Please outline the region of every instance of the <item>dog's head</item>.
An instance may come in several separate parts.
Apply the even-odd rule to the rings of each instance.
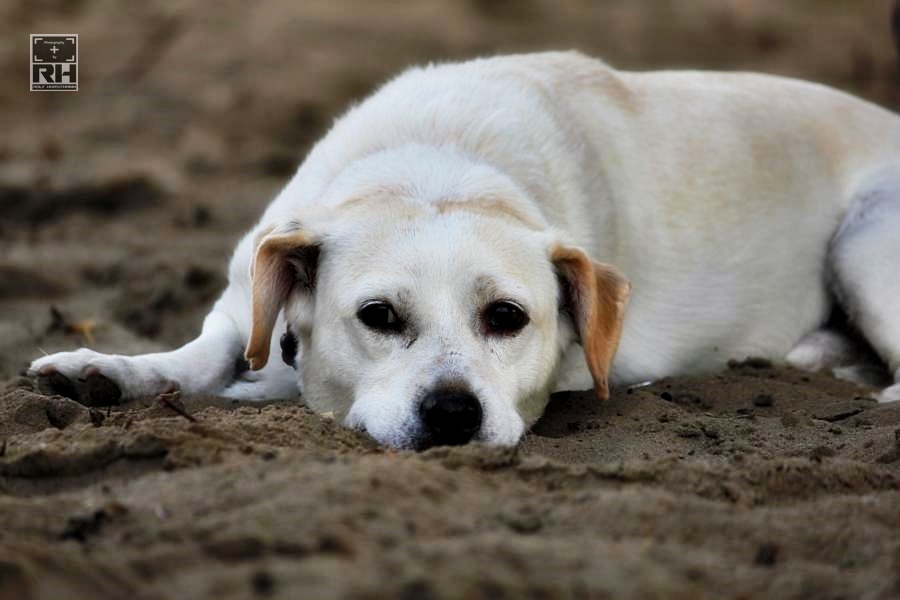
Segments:
[[[363,429],[381,443],[402,449],[479,441],[512,446],[543,411],[553,385],[562,350],[575,341],[581,343],[599,398],[608,396],[607,374],[617,346],[629,285],[613,267],[591,261],[582,250],[560,244],[545,228],[501,198],[470,197],[425,203],[403,198],[404,190],[381,189],[362,198],[345,202],[329,217],[284,225],[263,236],[258,244],[252,272],[253,324],[246,355],[254,370],[266,365],[272,346],[273,330],[282,309],[287,322],[287,359],[293,358],[292,338],[296,338],[298,378],[306,404],[320,412],[332,412],[347,425]]]

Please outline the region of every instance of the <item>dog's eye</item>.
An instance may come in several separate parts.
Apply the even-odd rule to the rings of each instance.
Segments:
[[[389,333],[397,333],[401,331],[404,324],[398,316],[395,310],[389,303],[382,301],[368,301],[357,311],[357,316],[361,322],[371,329],[378,331]]]
[[[482,320],[486,332],[491,335],[508,335],[515,334],[527,325],[529,321],[529,317],[521,307],[514,303],[509,301],[497,301],[487,306],[484,312]]]

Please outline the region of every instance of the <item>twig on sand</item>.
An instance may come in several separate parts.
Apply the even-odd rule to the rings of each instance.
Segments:
[[[186,411],[179,399],[182,393],[176,388],[169,386],[173,388],[165,390],[156,397],[156,400],[165,407],[169,409],[193,423],[198,422],[198,419]]]

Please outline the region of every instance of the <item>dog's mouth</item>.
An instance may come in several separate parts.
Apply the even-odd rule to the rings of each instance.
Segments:
[[[365,433],[380,445],[396,449],[422,451],[435,446],[459,446],[474,441],[484,441],[488,413],[483,400],[485,396],[463,378],[456,377],[451,379],[443,378],[431,385],[419,387],[410,400],[400,403],[391,401],[382,394],[361,397],[357,397],[343,421],[344,425]]]

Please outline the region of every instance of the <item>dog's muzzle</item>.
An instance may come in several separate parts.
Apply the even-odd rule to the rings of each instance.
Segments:
[[[470,442],[482,427],[483,411],[480,401],[471,392],[455,389],[435,389],[426,394],[419,405],[419,413],[423,429],[423,439],[420,449],[440,445],[461,445]]]

